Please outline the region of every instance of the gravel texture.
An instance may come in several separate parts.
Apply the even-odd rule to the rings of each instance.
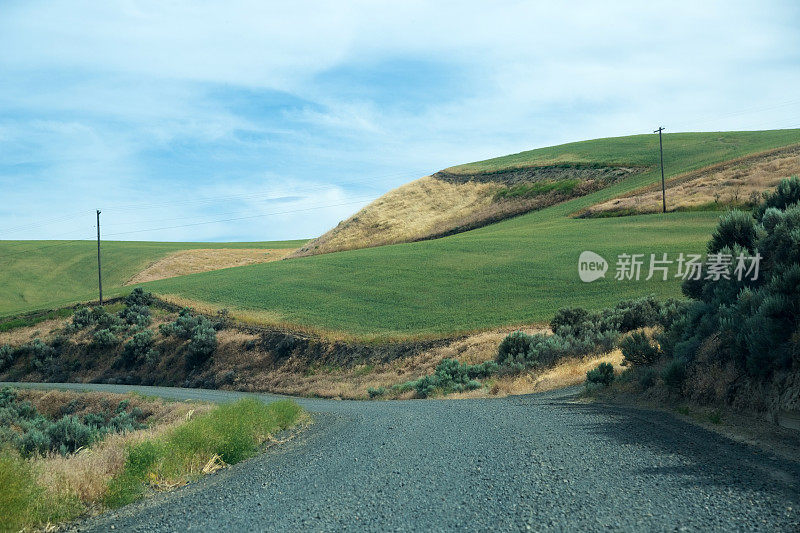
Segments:
[[[612,531],[800,531],[800,464],[788,462],[661,413],[575,402],[575,389],[504,399],[361,402],[297,399],[311,413],[316,422],[294,438],[251,460],[233,466],[176,491],[160,495],[70,526],[78,531],[267,531],[460,530]],[[76,385],[80,388],[120,392],[137,390],[150,395],[226,402],[245,395],[233,392],[101,385]],[[278,396],[258,395],[267,402]]]

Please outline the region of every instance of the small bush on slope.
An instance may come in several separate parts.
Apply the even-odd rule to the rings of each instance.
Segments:
[[[586,380],[587,384],[597,384],[609,387],[614,380],[614,369],[612,364],[603,362],[599,364],[598,367],[587,372]]]
[[[651,365],[656,362],[660,355],[658,347],[654,346],[646,335],[639,330],[624,338],[620,342],[620,347],[626,363],[636,366],[642,366]]]

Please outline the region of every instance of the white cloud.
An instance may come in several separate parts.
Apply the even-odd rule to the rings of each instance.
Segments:
[[[444,166],[571,140],[646,132],[663,123],[669,130],[754,129],[800,126],[800,100],[793,96],[800,80],[798,66],[800,7],[791,2],[571,2],[567,3],[495,2],[169,2],[151,0],[120,2],[13,2],[0,7],[0,137],[3,143],[0,178],[5,204],[0,207],[0,228],[36,220],[33,206],[58,214],[97,205],[146,204],[152,197],[177,204],[187,197],[230,196],[241,190],[307,198],[285,202],[281,210],[298,212],[277,217],[191,227],[130,236],[155,239],[276,238],[316,235],[356,209],[362,199]],[[381,88],[382,101],[314,82],[321,74],[346,65],[379,65],[404,58],[454,66],[467,80],[449,95],[434,91],[410,112],[390,87]],[[301,103],[266,117],[230,108],[223,97],[210,94],[209,87],[278,92]],[[218,212],[254,213],[276,208],[276,203],[221,202],[181,207],[162,217],[215,220]],[[54,223],[23,234],[40,239],[70,229],[69,224]],[[370,190],[343,183],[375,176]],[[183,151],[180,160],[154,158],[153,153]],[[129,214],[113,222],[134,227],[141,219]],[[313,195],[294,193],[323,183],[330,184]],[[311,213],[299,209],[351,202]],[[85,231],[84,222],[75,222],[76,235]],[[198,176],[188,166],[195,158]],[[420,76],[420,87],[433,82]]]

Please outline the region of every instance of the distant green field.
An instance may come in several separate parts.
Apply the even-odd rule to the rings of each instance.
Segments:
[[[660,179],[656,135],[644,135],[572,143],[457,167],[456,172],[494,171],[509,167],[551,163],[610,164],[649,166],[648,170],[595,193],[536,212],[443,239],[328,254],[191,275],[144,284],[149,290],[262,314],[271,320],[368,337],[398,337],[432,335],[548,320],[559,306],[577,305],[595,308],[615,303],[621,298],[652,294],[663,297],[679,295],[679,281],[617,282],[613,280],[614,263],[618,253],[672,254],[702,251],[720,213],[688,212],[605,219],[575,219],[568,216],[582,208]],[[49,258],[46,250],[6,260],[0,243],[0,314],[95,298],[94,246],[91,242],[53,248],[54,256]],[[669,134],[664,137],[665,163],[668,177],[737,157],[800,142],[800,129],[779,131]],[[172,250],[213,245],[166,243],[106,243],[104,264],[109,270],[105,274],[110,294],[122,292],[121,283],[152,261]],[[592,250],[604,256],[612,265],[607,279],[584,285],[577,277],[577,259],[582,250]],[[242,247],[242,243],[216,246]],[[33,249],[44,243],[31,243]]]
[[[96,241],[0,241],[0,317],[22,312],[65,305],[97,298],[97,256]],[[244,243],[186,243],[119,241],[103,241],[102,246],[102,258],[104,295],[109,297],[128,291],[121,285],[156,260],[174,251],[198,248],[295,248],[306,241],[287,241]]]
[[[376,337],[431,335],[546,320],[561,306],[574,305],[596,308],[615,303],[622,298],[653,294],[663,297],[680,295],[679,281],[613,282],[614,263],[618,253],[660,253],[701,252],[719,216],[718,212],[690,212],[608,219],[572,219],[568,215],[586,206],[660,179],[657,167],[657,138],[652,135],[590,141],[537,150],[476,164],[485,170],[541,162],[576,162],[654,165],[652,170],[630,178],[591,195],[476,230],[437,240],[350,251],[169,279],[148,284],[153,291],[171,293],[223,306],[274,313],[283,321],[318,328]],[[800,129],[759,132],[667,134],[664,139],[667,174],[671,176],[744,155],[800,142]],[[585,285],[577,276],[577,258],[584,249],[602,254],[611,264],[610,278]]]

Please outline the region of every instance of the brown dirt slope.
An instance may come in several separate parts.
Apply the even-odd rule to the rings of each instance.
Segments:
[[[800,145],[793,145],[775,150],[736,159],[681,175],[667,181],[667,209],[671,211],[733,207],[750,207],[760,201],[762,192],[772,189],[785,177],[800,174]],[[594,206],[579,214],[586,217],[599,216],[612,216],[661,212],[662,206],[661,183],[646,187]]]

